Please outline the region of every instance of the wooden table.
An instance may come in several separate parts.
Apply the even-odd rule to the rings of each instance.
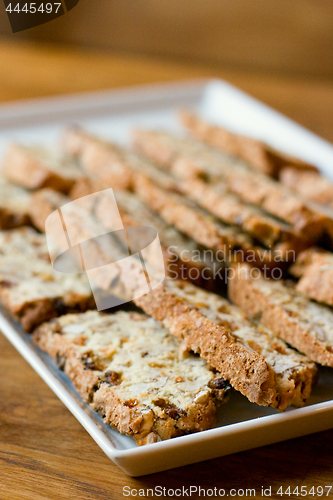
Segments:
[[[246,452],[136,479],[127,476],[107,458],[81,426],[46,385],[13,348],[4,337],[0,336],[1,361],[0,366],[0,500],[9,500],[112,499],[123,498],[123,487],[140,488],[153,488],[157,485],[173,489],[195,485],[207,488],[221,487],[227,491],[233,488],[256,488],[257,496],[261,498],[261,487],[272,487],[272,498],[283,498],[276,494],[279,487],[311,486],[333,485],[333,430]],[[227,69],[198,66],[124,55],[115,55],[69,50],[64,48],[14,44],[0,42],[0,100],[5,101],[78,91],[204,76],[222,77],[285,113],[333,142],[333,86],[331,81],[319,81],[233,71]]]

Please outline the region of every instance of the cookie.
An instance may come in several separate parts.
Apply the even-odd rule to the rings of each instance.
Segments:
[[[11,183],[2,177],[0,177],[0,230],[7,230],[30,224],[31,222],[29,214],[30,194],[23,189]]]
[[[245,234],[240,232],[238,227],[221,223],[194,204],[188,201],[186,197],[177,192],[179,181],[174,177],[134,154],[116,145],[97,139],[82,132],[82,141],[79,155],[84,169],[86,170],[96,189],[103,189],[107,187],[128,189],[134,191],[155,211],[167,222],[200,244],[216,252],[225,252],[224,262],[228,262],[234,259],[250,258],[260,266],[266,265],[272,267],[277,267],[281,265],[282,258],[274,259],[274,253],[255,245],[252,239]],[[85,156],[85,148],[90,153]]]
[[[292,286],[287,286],[281,280],[263,279],[258,270],[254,270],[246,264],[235,265],[235,277],[229,280],[228,290],[230,299],[247,313],[250,317],[262,322],[278,336],[290,345],[306,355],[314,361],[323,365],[333,367],[333,313],[330,308],[312,301]]]
[[[188,353],[180,354],[178,341],[162,326],[156,321],[140,313],[120,311],[109,315],[96,312],[74,315],[67,315],[40,326],[33,334],[34,342],[52,356],[73,382],[85,400],[91,402],[93,408],[101,414],[105,422],[116,428],[119,432],[133,437],[139,446],[214,427],[218,405],[226,400],[226,395],[230,386],[218,373],[214,373],[203,359]]]
[[[227,379],[235,389],[239,391],[251,401],[263,405],[275,407],[282,411],[289,405],[301,406],[310,394],[312,384],[316,376],[316,367],[308,358],[287,347],[285,343],[272,334],[270,330],[262,325],[256,325],[247,320],[243,312],[223,298],[194,286],[187,282],[166,280],[159,288],[134,302],[147,313],[158,320],[175,335],[182,339],[185,348],[200,354],[205,359]]]
[[[77,179],[82,175],[75,161],[68,157],[57,151],[53,151],[40,147],[25,146],[18,144],[11,144],[7,149],[3,162],[3,173],[5,177],[14,183],[31,190],[47,187],[59,191],[66,193],[71,189]]]
[[[125,226],[140,225],[146,226],[154,228],[157,232],[164,256],[166,273],[173,278],[187,279],[196,284],[212,290],[216,290],[226,283],[226,277],[227,271],[225,261],[216,259],[215,255],[209,249],[199,245],[195,240],[178,231],[175,227],[169,224],[162,218],[147,206],[143,202],[138,196],[133,193],[122,191],[115,191],[115,195],[117,203],[123,222]]]
[[[0,301],[14,317],[20,321],[24,330],[28,332],[41,323],[49,319],[71,311],[83,311],[90,308],[94,308],[95,304],[87,277],[83,274],[70,274],[60,273],[54,270],[50,262],[46,242],[45,235],[36,233],[33,229],[25,230],[16,229],[11,231],[0,233]]]
[[[316,167],[304,161],[276,150],[263,142],[249,137],[237,134],[220,126],[214,125],[207,122],[191,112],[185,110],[180,113],[180,120],[182,124],[193,136],[207,144],[229,155],[237,157],[241,159],[253,169],[276,178],[281,170],[285,165],[292,165],[294,169],[301,171],[317,171]]]
[[[332,306],[333,304],[333,253],[314,247],[301,253],[296,260],[295,264],[290,269],[290,273],[300,278],[296,286],[296,289],[308,297],[322,303]]]
[[[219,189],[225,189],[226,192],[236,194],[243,203],[255,205],[265,212],[290,225],[295,233],[314,242],[333,226],[333,215],[326,213],[319,207],[311,206],[304,200],[271,178],[249,168],[240,160],[221,153],[193,140],[179,138],[169,133],[143,130],[137,130],[133,136],[134,146],[142,153],[170,170],[179,178],[183,178],[185,182],[192,178],[203,178],[207,184],[219,184]]]
[[[333,208],[333,183],[318,173],[307,171],[301,171],[291,167],[286,167],[280,172],[280,176],[279,178],[282,184],[302,196],[306,199],[315,203],[327,205]]]
[[[29,214],[34,226],[42,232],[45,232],[45,222],[47,218],[52,212],[70,201],[65,195],[49,188],[45,188],[37,191],[31,194],[29,206]]]
[[[267,247],[273,247],[281,252],[283,259],[287,261],[293,259],[294,255],[311,245],[311,237],[303,237],[295,232],[291,226],[276,219],[268,215],[258,208],[252,205],[242,202],[237,195],[229,193],[224,183],[209,184],[198,178],[192,179],[181,180],[179,186],[183,193],[184,193],[223,222],[237,226],[243,231]]]
[[[193,239],[198,243],[207,247],[214,251],[218,255],[224,255],[223,259],[227,264],[234,261],[250,260],[259,266],[280,267],[283,260],[282,256],[278,255],[273,251],[267,250],[255,244],[252,239],[234,226],[224,224],[218,220],[213,216],[183,196],[163,190],[149,179],[141,176],[136,179],[134,189],[137,194],[154,210],[160,214],[168,223],[173,225]]]

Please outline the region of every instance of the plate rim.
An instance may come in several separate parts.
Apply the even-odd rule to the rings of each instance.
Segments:
[[[28,126],[28,120],[32,120],[30,124],[46,123],[42,120],[48,117],[48,124],[64,119],[68,119],[68,115],[74,111],[79,112],[83,110],[91,114],[97,106],[98,110],[103,103],[104,109],[106,99],[108,109],[114,107],[121,107],[124,103],[128,104],[140,102],[143,108],[152,103],[171,102],[176,98],[198,99],[202,96],[208,85],[221,83],[243,95],[248,99],[266,109],[288,120],[302,130],[325,142],[329,143],[304,127],[233,85],[221,79],[215,78],[197,78],[184,80],[151,84],[143,84],[119,88],[84,92],[2,103],[0,107],[0,135],[6,130],[16,127],[24,128]],[[283,413],[279,413],[262,416],[239,422],[144,446],[125,449],[119,449],[99,430],[95,421],[91,421],[96,428],[94,433],[85,420],[90,418],[86,411],[78,405],[74,398],[68,393],[66,402],[60,392],[66,389],[50,370],[46,378],[44,373],[47,369],[42,359],[34,349],[26,343],[15,326],[14,321],[8,318],[0,312],[0,329],[5,336],[65,405],[107,455],[127,473],[131,475],[141,475],[129,472],[124,464],[118,463],[118,459],[134,458],[146,456],[173,449],[183,448],[183,443],[192,444],[236,434],[289,421],[301,419],[310,419],[315,414],[325,415],[333,412],[333,399]]]

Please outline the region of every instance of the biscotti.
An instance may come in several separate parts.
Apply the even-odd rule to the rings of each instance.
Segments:
[[[71,190],[69,194],[70,199],[73,200],[83,197],[98,191],[98,187],[95,186],[92,180],[88,177],[81,177],[74,185]]]
[[[14,229],[14,228],[30,224],[29,210],[30,198],[30,194],[23,189],[9,182],[1,176],[0,179],[0,230]]]
[[[185,349],[194,351],[199,354],[215,368],[229,381],[234,388],[246,396],[249,400],[258,404],[280,408],[281,400],[274,371],[262,356],[254,350],[243,345],[240,341],[237,333],[233,334],[229,324],[211,319],[206,313],[209,302],[214,296],[207,291],[206,305],[195,300],[196,295],[200,289],[187,282],[165,278],[162,284],[157,285],[148,293],[138,294],[136,289],[133,296],[133,286],[136,282],[136,277],[142,270],[140,259],[132,259],[130,270],[126,264],[127,251],[122,248],[122,244],[115,238],[113,244],[107,248],[107,254],[116,262],[117,266],[117,283],[111,292],[118,297],[127,297],[148,314],[168,328],[172,334],[183,340]],[[148,258],[146,264],[146,272],[153,283],[155,270]],[[103,272],[103,279],[108,281],[108,277]]]
[[[217,290],[221,285],[225,285],[227,280],[227,272],[225,259],[217,259],[212,251],[199,245],[192,239],[183,234],[166,222],[144,204],[140,198],[133,193],[119,190],[114,191],[117,204],[124,226],[142,225],[154,228],[157,232],[161,245],[165,262],[165,270],[168,275],[174,278],[187,279],[196,284],[201,285],[208,289]],[[67,197],[62,194],[46,188],[38,191],[32,195],[32,200],[30,208],[30,214],[35,226],[41,231],[45,232],[45,220],[52,212],[70,201]],[[99,190],[88,179],[82,178],[74,186],[70,194],[73,199],[95,193]],[[88,217],[97,215],[87,213]]]
[[[28,260],[30,256],[38,258],[45,262],[49,262],[49,253],[45,236],[37,233],[36,230],[31,227],[22,227],[14,230],[0,231],[0,256],[15,255],[21,256],[24,254]]]
[[[300,171],[292,167],[285,167],[280,173],[280,181],[286,186],[306,199],[315,203],[327,205],[333,208],[333,183],[318,173],[307,171]]]
[[[71,189],[77,179],[82,175],[75,162],[69,157],[55,151],[48,150],[40,147],[33,147],[16,144],[11,144],[7,149],[3,162],[3,173],[6,178],[15,183],[27,189],[35,189],[47,187],[59,191],[66,193]]]
[[[285,343],[274,337],[270,331],[261,325],[257,326],[248,321],[242,311],[217,295],[205,291],[188,283],[171,280],[165,280],[161,286],[150,294],[135,301],[144,311],[163,323],[172,333],[182,339],[185,348],[198,353],[214,367],[239,391],[247,397],[250,401],[284,410],[288,404],[301,406],[310,394],[312,382],[316,374],[315,365],[307,358],[288,348]]]
[[[130,151],[115,144],[98,138],[78,128],[66,130],[64,138],[64,147],[68,154],[72,154],[80,163],[85,172],[97,188],[102,189],[109,187],[122,190],[131,189],[134,181],[134,177],[141,175],[147,176],[164,188],[167,189],[176,189],[176,182],[171,177]]]
[[[189,344],[188,348],[198,352],[217,369],[222,368],[222,376],[228,379],[235,388],[239,390],[251,400],[261,404],[275,407],[279,404],[274,373],[263,358],[254,351],[246,349],[237,342],[231,333],[222,326],[215,324],[198,310],[195,305],[185,299],[180,291],[183,287],[182,283],[168,278],[164,280],[163,284],[156,287],[149,293],[138,294],[137,280],[139,287],[141,282],[142,266],[140,259],[131,258],[130,269],[126,263],[128,255],[128,248],[124,248],[121,240],[117,242],[117,234],[108,236],[113,239],[110,245],[98,247],[98,254],[102,263],[112,260],[115,264],[110,278],[101,267],[101,273],[97,269],[97,279],[95,289],[100,287],[103,295],[103,282],[107,284],[107,292],[121,298],[126,297],[140,307],[147,313],[163,323],[174,335],[182,337],[184,328],[190,330],[192,337],[200,335],[204,345],[213,341],[217,344],[222,344],[216,353],[205,353],[203,348],[198,350],[196,343]],[[155,261],[148,258],[145,263],[146,272],[152,284],[155,280]],[[79,220],[77,230],[89,238],[86,228],[88,221],[86,216],[83,221]],[[103,220],[99,218],[97,214],[90,214],[91,222],[96,215],[96,223],[103,224]],[[109,286],[110,279],[116,283],[111,292]],[[237,361],[239,357],[243,363],[242,368]],[[220,354],[225,354],[227,360],[223,359]],[[166,317],[160,317],[163,310]],[[182,325],[179,331],[178,325]],[[90,272],[90,282],[92,277]],[[253,369],[253,373],[248,372]],[[83,226],[79,225],[83,222]]]
[[[180,120],[184,127],[193,134],[196,138],[221,151],[241,159],[254,169],[271,176],[277,177],[280,171],[284,166],[288,165],[301,171],[314,171],[318,170],[314,166],[299,159],[278,151],[261,141],[234,133],[222,127],[211,124],[205,121],[193,113],[183,110],[180,114]]]
[[[273,252],[255,245],[252,239],[242,232],[235,226],[223,224],[178,193],[178,179],[157,168],[152,164],[116,145],[91,137],[87,133],[82,133],[80,150],[78,154],[84,168],[93,180],[93,184],[96,188],[103,189],[107,187],[119,187],[119,182],[128,189],[135,191],[151,208],[159,213],[161,217],[198,243],[216,252],[225,252],[224,262],[245,258],[261,266],[280,267],[283,259],[279,254],[276,259]],[[85,156],[85,146],[89,151],[89,162]],[[75,147],[72,151],[69,147],[69,151],[76,152]],[[75,130],[76,135],[80,132]],[[119,177],[121,181],[117,181]]]
[[[151,208],[159,213],[168,223],[173,225],[198,243],[210,249],[227,265],[236,261],[245,261],[254,263],[260,267],[265,267],[270,270],[283,268],[284,263],[288,256],[289,251],[288,247],[274,249],[268,249],[258,246],[251,237],[241,231],[234,225],[228,225],[221,222],[216,218],[183,196],[162,189],[147,178],[141,176],[136,179],[134,190]],[[290,254],[293,261],[294,250]]]
[[[333,366],[333,311],[328,307],[314,302],[299,292],[292,286],[286,286],[281,280],[277,281],[263,278],[257,269],[252,268],[246,264],[235,265],[235,276],[229,280],[228,290],[230,299],[247,313],[250,317],[260,321],[268,327],[278,336],[316,362],[328,366]]]
[[[224,183],[206,183],[202,179],[194,178],[190,178],[179,182],[179,187],[182,191],[204,208],[226,223],[236,225],[243,231],[263,244],[268,247],[273,247],[281,252],[285,261],[293,260],[295,254],[311,245],[311,235],[308,237],[302,237],[295,232],[291,226],[278,220],[268,215],[258,208],[252,205],[242,202],[240,198],[234,194],[229,193]]]
[[[149,206],[163,217],[169,223],[176,226],[179,230],[192,237],[201,244],[216,251],[223,251],[228,250],[233,251],[234,247],[246,250],[251,249],[251,240],[244,235],[238,234],[229,227],[217,222],[214,218],[206,214],[192,203],[177,194],[165,191],[148,179],[144,178],[139,178],[135,183],[135,191]]]
[[[283,409],[288,402],[295,404],[295,396],[289,401],[282,392],[272,367],[268,364],[263,356],[239,341],[240,332],[233,334],[233,330],[229,323],[220,320],[217,312],[217,321],[212,320],[210,315],[206,316],[208,305],[213,300],[218,301],[218,298],[208,293],[204,296],[202,292],[198,300],[199,289],[189,284],[167,278],[164,283],[156,288],[150,293],[134,298],[134,302],[149,314],[169,328],[171,333],[183,339],[187,348],[199,353],[226,378],[237,389],[254,402]],[[109,256],[115,252],[114,261],[119,261],[119,274],[117,278],[119,289],[123,293],[127,286],[132,286],[133,277],[137,269],[141,268],[140,261],[133,260],[130,271],[125,267],[121,267],[122,257],[121,249],[112,245],[106,249]],[[225,303],[221,299],[216,307],[225,307]],[[149,276],[151,276],[148,260],[146,267]],[[203,297],[207,302],[202,306]],[[292,393],[290,386],[288,394]],[[185,335],[185,331],[190,333]]]
[[[313,248],[301,253],[296,260],[295,264],[290,269],[290,273],[300,278],[296,286],[296,289],[308,297],[315,300],[333,306],[333,253],[317,248]]]
[[[84,170],[86,175],[91,176],[95,184],[105,187],[106,186],[115,189],[126,189],[131,187],[131,171],[127,166],[125,162],[119,162],[119,148],[111,143],[99,139],[87,133],[79,128],[67,128],[63,136],[63,145],[66,152],[78,160]],[[111,163],[111,168],[108,167]]]
[[[171,225],[167,223],[157,214],[144,204],[140,198],[133,193],[116,190],[115,196],[122,220],[125,226],[138,225],[146,226],[154,228],[157,232],[164,256],[166,274],[173,278],[187,279],[196,284],[205,288],[218,290],[220,286],[226,284],[226,278],[227,274],[226,263],[224,259],[217,259],[214,253],[210,250],[197,244],[195,240],[191,239]]]
[[[140,225],[151,227],[157,231],[164,257],[166,274],[173,278],[188,279],[192,282],[198,285],[211,290],[218,290],[220,286],[226,284],[227,276],[226,258],[218,258],[210,249],[198,244],[195,240],[187,236],[168,223],[144,203],[135,193],[122,190],[115,190],[114,192],[119,211],[123,222],[125,226]],[[98,190],[90,180],[82,178],[73,188],[70,194],[73,199],[90,194]]]
[[[42,322],[70,311],[81,311],[95,307],[95,304],[87,277],[83,274],[63,274],[54,270],[49,260],[46,243],[45,236],[37,233],[31,229],[27,231],[19,229],[0,233],[0,301],[14,317],[20,321],[24,329],[29,332]]]
[[[34,225],[38,229],[42,232],[45,232],[45,222],[48,216],[55,210],[69,202],[69,200],[66,196],[61,193],[49,188],[45,188],[37,191],[31,194],[29,206],[29,214]]]
[[[249,169],[242,161],[223,154],[194,141],[182,139],[165,132],[138,130],[133,135],[134,145],[139,151],[155,161],[168,168],[177,176],[186,180],[190,178],[202,177],[209,183],[218,182],[225,185],[227,191],[238,195],[243,202],[256,205],[273,216],[290,224],[296,233],[306,238],[310,234],[313,240],[319,238],[327,231],[331,230],[333,224],[332,215],[317,207],[311,206],[304,200],[277,182],[267,176]]]
[[[105,422],[111,425],[121,433],[134,437],[139,446],[210,428],[215,424],[217,407],[225,400],[229,385],[218,373],[213,373],[206,361],[191,354],[180,355],[178,342],[166,329],[157,322],[143,314],[121,311],[110,315],[94,312],[76,315],[67,315],[43,325],[36,330],[33,336],[35,343],[52,356],[71,379],[85,400],[91,402],[93,408],[101,414]]]
[[[313,246],[301,252],[297,257],[293,265],[288,268],[288,273],[297,278],[301,277],[312,260],[312,254],[316,254],[319,252],[325,252],[325,250],[319,247]]]

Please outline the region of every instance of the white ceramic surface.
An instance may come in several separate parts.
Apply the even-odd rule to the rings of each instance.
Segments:
[[[280,149],[314,163],[328,175],[333,177],[333,146],[275,111],[224,82],[215,80],[209,81],[196,81],[139,87],[121,90],[100,92],[28,101],[0,106],[0,162],[7,142],[11,140],[18,140],[28,144],[56,144],[64,124],[79,123],[93,132],[121,143],[127,143],[132,127],[145,126],[180,131],[175,112],[179,106],[190,106],[212,121],[226,125],[234,130],[260,138]],[[31,343],[31,339],[2,311],[0,315],[0,329],[21,354],[39,374],[63,402],[107,455],[129,475],[136,476],[152,473],[320,431],[333,427],[333,370],[321,369],[319,383],[305,408],[288,410],[281,414],[271,409],[263,408],[249,402],[242,396],[234,392],[229,403],[221,407],[216,428],[207,431],[141,447],[137,447],[131,438],[123,436],[103,423],[99,416],[78,396],[71,383],[49,358]]]

